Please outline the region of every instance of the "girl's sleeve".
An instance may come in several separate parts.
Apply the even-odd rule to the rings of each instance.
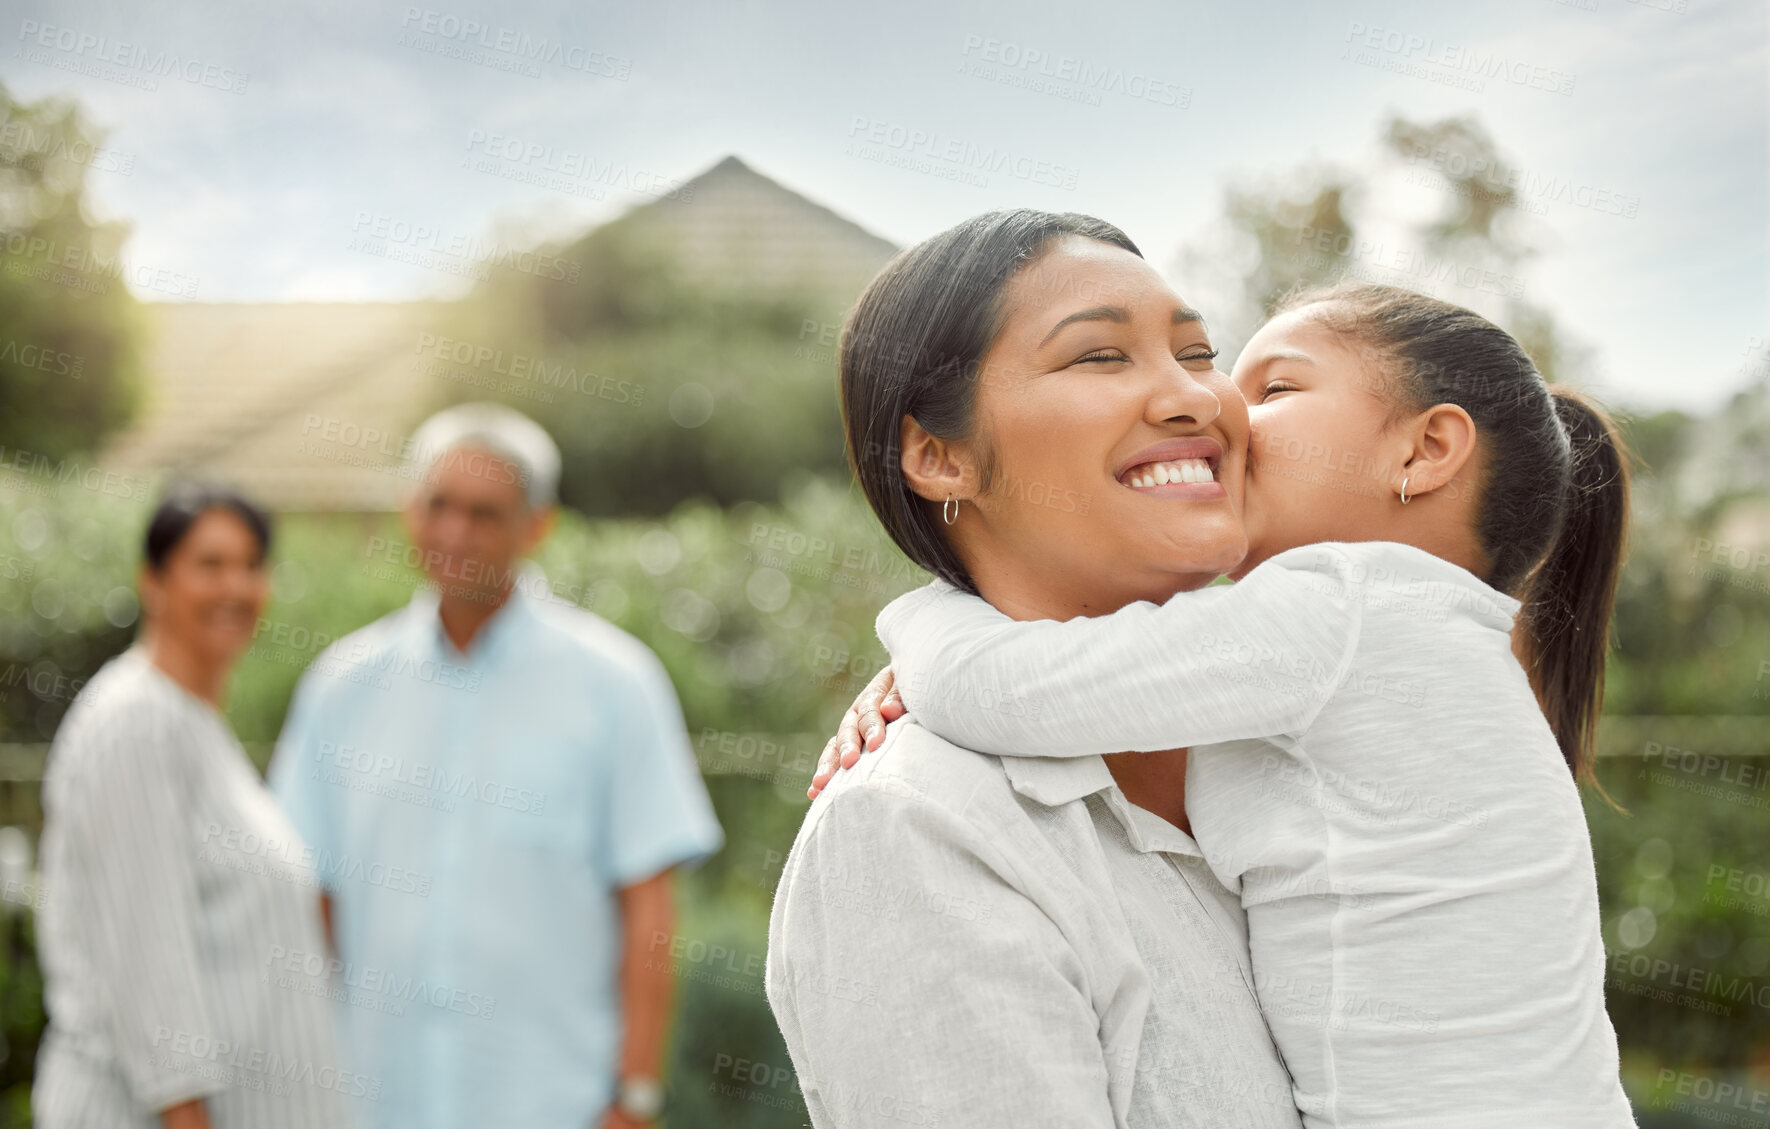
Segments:
[[[1343,549],[1316,544],[1288,551],[1260,565],[1239,583],[1178,594],[1162,604],[1140,601],[1105,616],[1016,622],[980,599],[939,581],[901,597],[881,611],[876,625],[907,707],[922,724],[957,745],[996,755],[1081,756],[1124,751],[1151,751],[1239,739],[1301,734],[1345,678],[1358,644],[1361,572]]]

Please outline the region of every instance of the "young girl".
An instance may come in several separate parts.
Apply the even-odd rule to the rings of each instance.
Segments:
[[[1603,997],[1603,954],[1591,850],[1574,779],[1588,779],[1627,507],[1626,467],[1609,421],[1575,394],[1548,388],[1515,339],[1472,312],[1394,288],[1363,285],[1303,294],[1248,343],[1234,374],[1253,416],[1245,512],[1252,549],[1236,583],[1129,605],[1105,617],[1019,622],[941,581],[897,599],[877,619],[902,699],[919,723],[960,746],[998,755],[1062,757],[1191,747],[1184,810],[1209,865],[1246,906],[1256,989],[1309,1127],[1632,1126]],[[1186,479],[1161,464],[1128,468],[1121,484],[1155,492]],[[879,683],[856,706],[875,745]],[[834,768],[830,749],[813,791]]]

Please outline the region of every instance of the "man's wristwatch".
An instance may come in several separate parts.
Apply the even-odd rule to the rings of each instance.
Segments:
[[[665,1090],[660,1080],[653,1077],[635,1075],[621,1078],[618,1084],[616,1107],[624,1116],[639,1121],[652,1121],[660,1116],[665,1106]]]

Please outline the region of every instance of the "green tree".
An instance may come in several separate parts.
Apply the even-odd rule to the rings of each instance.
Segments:
[[[497,389],[462,388],[459,399],[500,398],[542,422],[560,443],[564,457],[563,502],[589,514],[660,515],[691,498],[729,505],[742,501],[777,502],[803,472],[846,474],[836,390],[835,333],[856,293],[802,286],[748,288],[711,285],[678,268],[674,251],[642,228],[617,219],[567,248],[552,250],[577,276],[569,281],[501,269],[447,315],[451,335],[503,353],[535,358],[545,375]]]
[[[87,175],[94,167],[117,169],[119,158],[101,147],[102,136],[88,125],[78,105],[53,98],[21,104],[0,84],[0,445],[54,460],[91,449],[130,417],[136,400],[136,304],[116,271],[128,227],[120,223],[95,223],[87,212]]]
[[[1229,185],[1224,195],[1223,220],[1206,238],[1183,249],[1175,266],[1185,285],[1202,284],[1224,307],[1206,311],[1232,354],[1287,296],[1298,290],[1348,279],[1384,283],[1430,292],[1488,315],[1518,338],[1550,381],[1578,383],[1589,371],[1589,353],[1566,338],[1546,309],[1527,300],[1516,281],[1535,252],[1522,223],[1514,167],[1477,119],[1464,116],[1419,123],[1396,115],[1379,127],[1380,151],[1389,161],[1354,171],[1321,162]],[[1439,189],[1437,214],[1408,226],[1409,248],[1386,244],[1370,233],[1380,219],[1372,202],[1403,167]],[[1477,286],[1440,283],[1471,276],[1485,279]]]

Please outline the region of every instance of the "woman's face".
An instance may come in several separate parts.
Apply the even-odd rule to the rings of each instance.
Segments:
[[[1411,440],[1403,429],[1386,427],[1392,407],[1379,396],[1370,357],[1310,316],[1320,309],[1306,307],[1273,318],[1248,341],[1235,366],[1233,381],[1248,405],[1252,432],[1247,463],[1244,513],[1250,552],[1234,574],[1239,577],[1273,555],[1298,546],[1319,542],[1393,539],[1399,486]]]
[[[233,511],[218,507],[202,513],[168,555],[161,570],[143,570],[144,605],[151,609],[151,628],[160,637],[178,640],[179,644],[217,663],[232,663],[250,643],[267,598],[268,583],[263,552],[251,528]]]
[[[1012,278],[1003,295],[1004,324],[981,364],[972,452],[993,457],[993,478],[956,523],[955,544],[982,587],[989,563],[1020,562],[1065,606],[1106,611],[1137,599],[1164,600],[1178,590],[1202,585],[1239,562],[1247,548],[1239,514],[1248,429],[1245,405],[1226,376],[1215,369],[1206,326],[1144,259],[1097,240],[1067,236]]]

